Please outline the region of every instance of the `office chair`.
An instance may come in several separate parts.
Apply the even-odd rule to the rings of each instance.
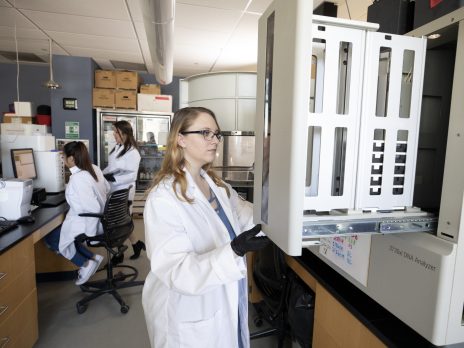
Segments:
[[[254,320],[256,326],[261,326],[263,319],[271,325],[271,328],[251,333],[249,339],[256,339],[274,335],[278,335],[278,348],[283,347],[285,338],[288,333],[287,314],[287,301],[290,288],[288,278],[289,273],[284,254],[275,244],[271,243],[269,246],[257,253],[253,267],[253,276],[257,287],[261,292],[263,297],[263,301],[254,305],[258,315]]]
[[[92,217],[99,218],[103,227],[103,233],[92,237],[82,234],[76,237],[76,241],[81,242],[86,242],[89,247],[103,247],[106,249],[108,262],[106,266],[99,271],[106,269],[106,279],[90,281],[80,286],[81,291],[91,293],[76,304],[77,313],[81,314],[85,312],[88,306],[88,302],[104,294],[109,294],[113,296],[120,305],[120,309],[121,313],[125,314],[129,311],[129,307],[124,301],[117,290],[120,289],[143,285],[145,281],[135,281],[139,273],[136,268],[122,264],[114,265],[111,260],[112,256],[121,254],[128,248],[123,244],[132,232],[134,227],[128,204],[129,188],[116,191],[109,194],[104,209],[103,213],[84,213],[78,215],[84,217]],[[116,268],[121,268],[130,269],[129,273],[118,272],[116,275],[113,271]]]

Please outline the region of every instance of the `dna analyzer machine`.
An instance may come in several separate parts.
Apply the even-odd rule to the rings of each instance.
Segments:
[[[464,60],[464,7],[404,36],[380,33],[377,24],[312,15],[312,1],[302,0],[291,1],[275,0],[260,18],[259,27],[255,165],[254,186],[254,222],[262,224],[264,232],[287,254],[297,256],[307,248],[360,289],[433,344],[444,345],[464,342],[464,231],[463,193],[464,189],[464,167],[462,163],[464,148],[464,118],[460,115],[464,90],[464,65],[456,63]],[[423,37],[439,29],[444,39],[434,42]]]

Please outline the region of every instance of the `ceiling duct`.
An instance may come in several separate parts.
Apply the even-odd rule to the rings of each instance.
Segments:
[[[175,0],[139,0],[143,15],[144,23],[150,55],[153,63],[156,78],[160,84],[168,84],[172,81],[173,71],[173,38],[174,28],[175,6]]]

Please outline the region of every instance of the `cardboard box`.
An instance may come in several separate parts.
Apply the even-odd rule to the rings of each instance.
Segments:
[[[136,109],[137,105],[137,95],[136,91],[128,90],[117,90],[115,93],[115,104],[116,108],[129,109]]]
[[[15,101],[14,104],[15,112],[15,116],[20,116],[31,117],[35,115],[36,113],[34,104],[30,102],[23,102]]]
[[[4,115],[3,118],[3,123],[7,123],[32,124],[34,123],[34,118],[32,117],[18,116],[8,115]]]
[[[133,90],[137,91],[139,86],[140,78],[137,72],[133,71],[116,71],[116,88],[119,89]]]
[[[116,76],[115,71],[109,70],[95,70],[95,87],[98,88],[112,88],[112,89],[116,88]]]
[[[149,111],[168,112],[172,112],[172,95],[160,95],[142,94],[138,94],[137,109],[139,111]]]
[[[2,123],[0,126],[1,134],[4,135],[46,135],[48,131],[47,126],[43,125],[30,124],[16,123]]]
[[[94,108],[99,107],[103,107],[114,108],[115,104],[115,90],[113,89],[95,88],[93,90],[93,106]]]
[[[159,95],[161,94],[161,90],[160,85],[154,84],[141,84],[140,87],[140,93],[143,94],[148,94]]]

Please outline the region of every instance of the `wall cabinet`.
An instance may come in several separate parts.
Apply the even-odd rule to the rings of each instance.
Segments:
[[[248,72],[220,72],[191,76],[180,81],[180,89],[181,107],[192,106],[201,106],[211,109],[216,115],[220,127],[222,131],[254,131],[255,125],[256,101],[256,73]]]

